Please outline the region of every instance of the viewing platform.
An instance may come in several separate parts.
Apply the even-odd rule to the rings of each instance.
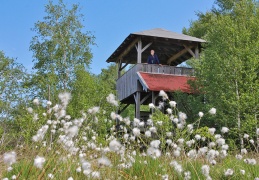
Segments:
[[[156,75],[157,78],[162,76],[160,75],[174,75],[172,76],[176,79],[180,79],[176,77],[178,76],[185,76],[184,80],[185,79],[194,75],[194,69],[190,68],[182,67],[178,67],[165,65],[145,64],[136,64],[132,67],[120,77],[117,79],[116,88],[116,89],[118,93],[118,100],[122,101],[124,99],[128,97],[134,93],[138,91],[143,91],[147,92],[148,91],[147,84],[145,86],[145,79],[141,76],[141,72],[145,73]],[[163,76],[164,78],[168,78],[170,76]],[[139,83],[143,85],[139,87]],[[183,81],[183,78],[181,78],[181,81]]]

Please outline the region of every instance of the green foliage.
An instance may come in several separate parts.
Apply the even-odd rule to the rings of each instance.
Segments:
[[[45,10],[48,15],[44,17],[44,21],[38,21],[33,29],[38,34],[32,38],[30,49],[33,53],[34,61],[34,69],[36,69],[36,73],[29,84],[37,90],[39,97],[55,102],[53,97],[57,97],[57,91],[71,89],[70,85],[75,79],[75,73],[77,66],[87,68],[91,61],[92,55],[90,51],[90,45],[94,44],[94,38],[89,32],[83,33],[83,27],[80,21],[83,16],[77,12],[79,12],[79,6],[74,4],[70,10],[65,5],[62,0],[59,0],[58,4],[54,5],[52,1],[50,1]]]

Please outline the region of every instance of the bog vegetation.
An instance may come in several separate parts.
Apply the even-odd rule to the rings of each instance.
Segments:
[[[194,95],[189,95],[179,92],[166,94],[162,89],[159,94],[161,101],[159,105],[153,104],[143,108],[155,111],[146,122],[134,118],[134,107],[130,107],[122,114],[116,113],[120,104],[116,99],[115,93],[116,66],[112,64],[98,75],[89,74],[89,67],[92,55],[90,49],[94,42],[95,37],[89,32],[84,32],[78,5],[67,6],[60,0],[57,5],[50,1],[46,8],[46,16],[42,22],[38,21],[33,29],[36,34],[32,39],[30,49],[33,53],[34,73],[28,73],[22,65],[17,63],[0,51],[0,146],[0,179],[151,179],[259,179],[258,165],[259,135],[258,115],[259,109],[259,80],[258,76],[259,66],[258,60],[259,54],[259,12],[257,1],[249,0],[217,0],[213,8],[204,14],[198,12],[198,20],[191,22],[189,29],[184,28],[182,32],[206,40],[200,60],[190,60],[186,63],[195,68],[197,81],[190,84],[201,93]]]

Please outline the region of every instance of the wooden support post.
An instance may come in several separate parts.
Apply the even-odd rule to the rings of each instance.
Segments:
[[[140,92],[137,91],[134,95],[135,103],[135,118],[140,119]]]
[[[140,38],[139,38],[138,42],[137,51],[137,63],[141,63],[141,61],[142,55],[141,57],[142,53],[142,42]]]
[[[118,73],[117,76],[118,80],[121,76],[121,64],[122,66],[121,58],[117,64]]]
[[[156,105],[155,104],[155,95],[153,90],[152,92],[152,104]],[[154,109],[152,109],[152,115],[154,113]]]

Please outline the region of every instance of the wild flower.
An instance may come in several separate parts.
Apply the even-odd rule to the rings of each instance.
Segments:
[[[210,167],[208,165],[204,165],[201,167],[202,173],[205,177],[207,177],[209,176]]]
[[[214,137],[217,139],[221,138],[221,135],[220,134],[216,134]]]
[[[96,171],[93,171],[91,174],[91,178],[94,179],[100,179],[100,172]]]
[[[215,108],[211,108],[209,111],[210,114],[215,115],[216,113],[216,109]]]
[[[168,114],[172,114],[172,109],[171,108],[167,108],[167,110],[166,110]]]
[[[195,140],[191,139],[193,140],[186,141],[186,145],[189,147],[191,147],[195,142]]]
[[[50,105],[51,107],[52,103],[51,101],[47,101],[46,103],[49,107]]]
[[[201,147],[203,148],[199,148],[198,152],[198,156],[202,156],[206,155],[206,154],[208,151],[208,147]]]
[[[251,165],[255,165],[256,164],[256,160],[254,159],[247,159],[249,158],[245,159],[244,158],[244,162]]]
[[[225,176],[232,176],[234,172],[233,169],[229,169],[231,168],[228,169],[224,172]]]
[[[104,156],[100,158],[96,161],[98,161],[98,165],[101,166],[111,166],[111,161],[106,157]]]
[[[153,126],[153,122],[152,119],[148,119],[147,121],[147,125],[152,126]]]
[[[151,109],[155,109],[155,105],[153,103],[149,103],[149,108]]]
[[[249,135],[248,134],[244,134],[244,138],[247,139],[249,138]]]
[[[242,149],[241,150],[241,154],[244,155],[242,154],[247,154],[247,150],[244,148]]]
[[[14,175],[10,178],[13,180],[15,180],[17,178],[16,175]]]
[[[184,143],[184,139],[182,138],[181,138],[176,141],[180,144],[183,144]]]
[[[219,145],[217,146],[221,146],[225,144],[225,139],[221,138],[220,138],[216,140],[216,143]]]
[[[71,177],[70,177],[66,180],[75,180]]]
[[[259,128],[256,129],[256,134],[259,135]]]
[[[211,135],[215,135],[214,134],[216,130],[215,128],[209,128],[208,130]]]
[[[214,142],[210,142],[208,146],[210,147],[208,148],[212,148],[216,146],[216,143]]]
[[[183,170],[182,166],[178,163],[176,162],[178,161],[173,161],[169,164],[172,166],[173,166],[177,173],[178,172],[180,175],[183,171]]]
[[[248,141],[252,144],[254,144],[254,141],[255,140],[251,139]]]
[[[109,147],[111,151],[118,152],[121,148],[122,146],[120,142],[119,142],[115,139],[113,140],[109,143]]]
[[[200,140],[201,139],[201,135],[197,134],[196,133],[195,138],[196,140]]]
[[[64,93],[60,93],[58,96],[60,100],[62,105],[64,108],[67,107],[68,104],[70,99],[71,99],[71,94],[67,92],[62,92]]]
[[[37,132],[37,134],[32,137],[32,139],[34,142],[38,142],[43,140],[46,133],[49,127],[48,125],[45,125],[41,127]]]
[[[133,128],[132,133],[133,131],[134,136],[138,137],[139,135],[140,137],[140,129],[136,128]]]
[[[179,120],[183,121],[187,119],[187,115],[185,113],[181,112],[180,111],[178,115],[179,119]]]
[[[100,108],[101,107],[95,107],[88,109],[88,113],[91,114],[95,114],[99,112]]]
[[[223,144],[225,145],[222,145],[221,149],[222,147],[222,150],[228,150],[229,146],[227,144]]]
[[[154,127],[150,127],[149,129],[152,133],[156,133],[157,131],[156,127],[152,126]]]
[[[240,160],[244,157],[240,154],[238,154],[234,157],[236,157],[236,159]]]
[[[192,159],[195,159],[197,157],[197,153],[196,149],[191,149],[193,150],[190,150],[187,154],[188,157]]]
[[[33,104],[38,106],[40,103],[38,98],[36,98],[33,100]]]
[[[193,124],[188,124],[187,127],[189,133],[190,131],[190,134],[193,130]]]
[[[191,178],[191,172],[190,171],[186,171],[185,173],[184,171],[184,180],[190,180]]]
[[[166,93],[164,92],[166,91],[160,90],[159,95],[160,96],[164,99],[163,100],[169,99],[168,98],[168,97]]]
[[[133,126],[138,127],[140,122],[140,120],[136,118],[134,118],[133,122]]]
[[[45,158],[40,156],[36,156],[36,158],[34,160],[34,166],[35,166],[40,169],[42,169],[43,165],[45,162]]]
[[[111,112],[111,116],[110,114],[111,119],[115,120],[117,118],[117,114],[115,112]]]
[[[53,179],[54,177],[54,175],[50,173],[48,174],[48,178]]]
[[[174,150],[173,154],[175,157],[179,157],[181,153],[180,150],[176,149],[177,150]]]
[[[222,127],[221,131],[223,134],[228,132],[229,130],[230,129],[226,127]]]
[[[16,152],[13,151],[11,152],[4,153],[3,158],[4,163],[8,165],[9,166],[10,166],[16,162]]]
[[[166,136],[169,137],[173,136],[172,135],[172,132],[166,132]]]
[[[166,175],[162,175],[162,180],[168,180],[169,176],[168,174],[164,174]]]
[[[204,116],[204,113],[203,112],[199,112],[198,115],[200,118]]]
[[[151,138],[151,130],[150,132],[149,130],[145,132],[145,136],[149,138],[150,136]]]
[[[33,113],[33,108],[29,107],[27,109],[28,113],[32,113],[31,114]]]
[[[178,118],[173,118],[172,123],[173,121],[176,125],[179,121],[179,119]]]
[[[154,140],[150,142],[150,146],[155,148],[159,148],[160,142],[161,144],[160,140]]]
[[[243,175],[245,175],[245,170],[242,170],[241,168],[240,173]]]
[[[118,106],[118,101],[115,100],[115,95],[113,94],[109,94],[106,98],[107,102],[115,106]]]
[[[161,151],[158,149],[151,146],[151,148],[150,146],[147,150],[147,154],[153,158],[155,159],[161,156]]]
[[[178,104],[174,101],[170,101],[169,104],[171,107],[176,107],[176,104]]]

